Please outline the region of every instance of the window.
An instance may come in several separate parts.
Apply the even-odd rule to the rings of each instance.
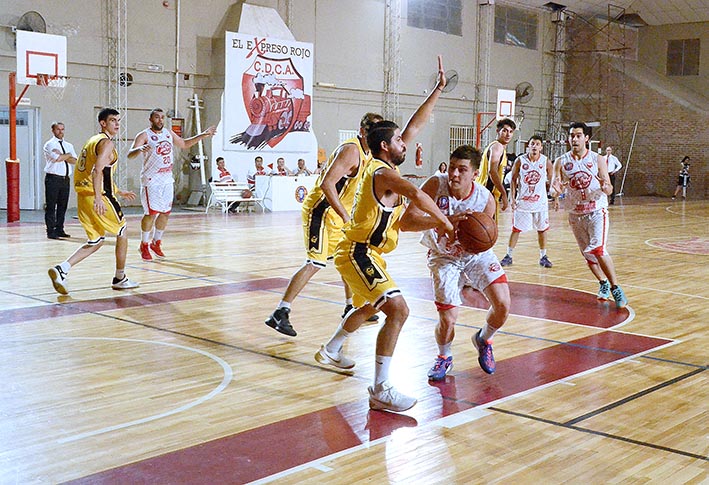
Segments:
[[[449,128],[449,152],[451,153],[458,147],[462,145],[475,145],[475,127],[467,125],[451,125]]]
[[[536,13],[514,7],[499,5],[495,5],[495,24],[494,41],[498,43],[522,47],[535,50],[537,49],[537,40],[538,18]]]
[[[408,0],[407,6],[408,10],[407,19],[407,25],[411,27],[433,30],[453,35],[462,36],[462,4],[461,0]]]
[[[359,130],[338,130],[338,135],[340,144],[351,138],[355,137],[359,134]]]
[[[667,76],[686,76],[699,75],[700,43],[700,39],[681,39],[679,40],[669,40],[667,44]]]

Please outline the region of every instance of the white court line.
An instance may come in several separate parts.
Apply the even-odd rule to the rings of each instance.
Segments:
[[[212,398],[224,390],[230,382],[233,376],[233,372],[229,364],[220,358],[208,352],[194,348],[171,343],[138,339],[118,338],[96,337],[47,337],[49,338],[29,339],[19,339],[25,341],[50,340],[98,340],[145,343],[152,345],[161,345],[180,349],[200,354],[213,360],[221,366],[224,374],[221,383],[213,390],[208,394],[196,400],[174,409],[161,413],[136,420],[110,426],[96,430],[78,434],[57,440],[58,443],[62,444],[75,441],[105,433],[153,421],[182,412],[201,404]]]

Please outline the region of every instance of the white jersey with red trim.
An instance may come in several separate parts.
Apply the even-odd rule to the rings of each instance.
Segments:
[[[476,212],[483,212],[492,193],[478,182],[473,182],[473,186],[469,195],[460,201],[450,194],[449,189],[447,173],[439,173],[432,176],[438,178],[439,184],[437,192],[433,198],[434,201],[443,214],[447,215],[451,215],[469,210]],[[432,254],[436,254],[455,257],[462,256],[468,256],[472,255],[464,250],[457,240],[451,243],[445,237],[441,238],[434,228],[424,232],[421,238],[421,244],[430,249]]]
[[[547,194],[546,186],[547,182],[547,157],[543,155],[536,161],[532,161],[526,154],[519,157],[519,185],[516,200],[516,210],[523,212],[540,212],[548,209]]]
[[[598,176],[598,154],[588,149],[586,155],[578,160],[573,157],[570,151],[565,153],[560,157],[563,179],[568,181],[565,199],[565,206],[569,213],[578,214],[587,214],[608,207],[608,196],[602,191]]]
[[[149,128],[140,133],[145,133],[147,137],[147,143],[150,147],[149,151],[145,152],[141,173],[141,186],[172,184],[174,183],[173,174],[173,140],[171,130],[164,128],[159,132],[155,132]]]

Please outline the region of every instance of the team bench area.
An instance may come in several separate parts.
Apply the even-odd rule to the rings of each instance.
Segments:
[[[250,190],[247,184],[239,183],[224,183],[210,182],[211,193],[209,197],[205,212],[208,212],[211,207],[219,207],[223,213],[226,213],[231,205],[237,202],[241,203],[240,208],[245,206],[245,203],[255,203],[260,206],[262,211],[266,211],[263,204],[263,198],[256,197],[252,190]]]

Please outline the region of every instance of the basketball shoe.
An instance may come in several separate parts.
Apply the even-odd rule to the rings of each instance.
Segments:
[[[156,240],[158,241],[153,240],[149,245],[149,249],[155,254],[158,259],[162,259],[166,257],[165,256],[161,248],[161,240]],[[142,249],[141,252],[142,254]]]
[[[293,328],[289,320],[290,308],[280,307],[275,310],[265,322],[265,324],[283,334],[294,337],[298,334]]]
[[[446,376],[453,367],[453,356],[446,357],[439,355],[436,359],[432,368],[428,372],[428,379],[432,381],[439,381],[444,380]]]
[[[125,276],[121,279],[114,277],[112,281],[112,287],[114,290],[118,290],[133,289],[139,287],[139,283],[132,281],[128,277],[124,275]]]
[[[500,265],[504,267],[507,266],[512,265],[513,261],[512,257],[506,254],[504,258],[500,261]]]
[[[52,282],[54,289],[59,293],[63,295],[69,295],[67,284],[66,283],[68,274],[62,270],[61,266],[57,265],[48,269],[48,274]]]
[[[385,410],[397,412],[405,411],[411,408],[417,403],[417,399],[400,393],[387,381],[385,381],[377,385],[368,387],[369,397],[369,403],[370,409],[377,410]]]
[[[341,351],[336,354],[333,354],[327,351],[325,345],[321,345],[320,349],[314,356],[316,361],[325,365],[330,365],[342,369],[352,369],[355,365],[355,361],[343,355]]]
[[[352,304],[346,304],[345,308],[341,317],[344,319],[348,312],[354,308]],[[372,322],[378,321],[379,317],[377,314],[375,314],[371,316],[365,321]]]
[[[627,306],[628,301],[621,287],[616,284],[615,288],[611,289],[611,293],[615,301],[617,309],[623,308]]]
[[[148,262],[154,261],[151,255],[148,243],[142,242],[140,244],[140,248],[139,250],[143,261]]]
[[[546,255],[542,257],[541,257],[539,261],[540,266],[544,267],[545,268],[551,268],[553,265]]]
[[[496,364],[493,353],[492,342],[483,340],[480,336],[482,330],[479,330],[472,338],[473,345],[475,346],[479,354],[478,361],[481,368],[488,374],[493,374],[496,369]]]
[[[611,287],[610,283],[606,280],[599,282],[599,291],[597,295],[598,300],[611,300]]]

